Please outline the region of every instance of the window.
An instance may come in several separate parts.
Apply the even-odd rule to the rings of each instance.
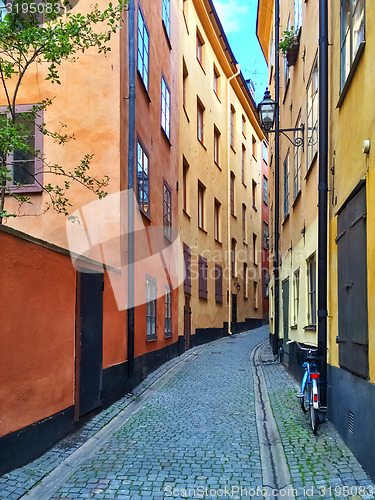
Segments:
[[[198,227],[202,229],[204,229],[204,201],[205,187],[199,180],[198,183]]]
[[[222,283],[222,266],[215,264],[215,299],[216,303],[221,303],[223,302]]]
[[[183,106],[186,111],[187,101],[187,86],[188,72],[186,64],[184,58],[183,61]]]
[[[351,69],[361,46],[363,46],[365,41],[365,0],[341,0],[341,8],[340,15],[341,19],[340,36],[340,90],[342,91],[347,80]]]
[[[307,271],[308,293],[308,325],[315,326],[316,324],[316,269],[315,254],[307,260]]]
[[[197,59],[202,67],[203,67],[203,48],[204,42],[203,38],[197,28],[196,41],[196,55]]]
[[[242,133],[245,138],[246,138],[246,119],[244,115],[242,115]]]
[[[165,29],[165,30],[167,34],[169,38],[170,36],[170,0],[162,0],[162,19]]]
[[[285,94],[287,90],[290,77],[289,70],[288,62],[286,56],[284,59],[284,92]],[[289,17],[287,25],[287,31],[290,31],[291,29],[290,17]]]
[[[171,240],[172,238],[172,224],[171,201],[171,190],[167,182],[164,179],[163,184],[163,231],[165,236]]]
[[[246,153],[246,149],[244,145],[242,145],[242,150],[241,167],[242,183],[246,184],[245,183],[245,167]]]
[[[207,259],[201,256],[199,256],[198,261],[199,283],[199,299],[207,299],[208,294],[207,281],[207,272],[208,268]]]
[[[294,292],[293,290],[294,300],[294,325],[298,325],[299,302],[299,296],[300,276],[300,271],[298,268],[294,273],[293,280],[293,284]]]
[[[231,210],[231,214],[234,215],[235,215],[235,176],[233,172],[231,172],[231,176],[230,183],[231,181],[230,188],[230,194]]]
[[[168,86],[163,76],[161,82],[161,126],[165,133],[168,138],[170,138],[170,91]]]
[[[221,135],[219,131],[215,126],[214,129],[214,161],[217,166],[219,166],[219,149],[220,135]]]
[[[143,14],[141,9],[139,6],[138,11],[138,64],[137,68],[139,73],[146,88],[148,91],[149,79],[149,34],[147,26],[145,22]]]
[[[318,115],[319,111],[318,106],[318,62],[316,58],[314,63],[309,82],[307,89],[307,165],[307,172],[309,169],[318,151]]]
[[[214,199],[214,237],[216,241],[220,241],[220,210],[221,206],[220,202],[216,199]]]
[[[258,308],[258,283],[259,282],[255,281],[253,283],[253,293],[254,309],[257,310]]]
[[[286,218],[289,213],[289,150],[285,158],[283,166],[284,178],[284,219]]]
[[[236,240],[233,238],[232,237],[231,244],[231,274],[234,279],[236,276]]]
[[[213,75],[213,90],[217,97],[219,97],[219,91],[220,75],[215,65],[214,64]]]
[[[268,146],[266,142],[263,142],[262,144],[263,160],[267,165],[268,163]]]
[[[267,298],[269,297],[269,283],[270,281],[269,272],[268,270],[264,270],[264,297]]]
[[[246,299],[248,298],[248,289],[247,285],[248,273],[248,268],[247,263],[244,263],[243,266],[243,298]]]
[[[43,114],[41,111],[35,119],[26,114],[32,110],[32,105],[22,105],[16,107],[16,125],[24,137],[23,144],[27,147],[28,151],[16,149],[7,155],[5,159],[5,164],[10,173],[11,180],[7,181],[7,189],[13,192],[41,192],[43,188],[43,135],[41,131],[41,127],[43,122]],[[0,107],[0,127],[2,119],[7,120],[11,120],[11,115],[6,107]]]
[[[235,110],[233,106],[231,106],[230,113],[230,145],[233,149],[234,147],[234,136],[235,130],[234,132],[235,122]]]
[[[168,338],[172,336],[172,294],[171,289],[169,285],[166,285],[165,290],[165,338]]]
[[[300,147],[294,146],[294,154],[293,177],[293,200],[295,201],[298,195],[301,190],[301,149]],[[296,124],[296,128],[300,128],[300,117]],[[294,141],[298,136],[298,132],[294,132]]]
[[[294,27],[297,32],[302,25],[302,0],[294,0]]]
[[[197,103],[197,137],[199,141],[203,144],[203,140],[204,136],[203,137],[204,125],[203,117],[204,115],[204,107],[198,98]]]
[[[6,8],[6,6],[0,6],[0,22],[2,21],[7,13]]]
[[[273,252],[273,204],[270,209],[270,216],[269,220],[270,224],[270,251]]]
[[[185,270],[184,289],[184,293],[191,295],[191,249],[184,242],[183,246],[184,264]]]
[[[257,160],[257,143],[256,139],[253,134],[252,139],[252,155],[255,160]]]
[[[252,247],[253,253],[253,262],[256,266],[257,264],[257,236],[254,232],[253,235],[253,249]]]
[[[189,166],[185,158],[183,158],[183,209],[186,213],[188,210],[188,174]]]
[[[148,340],[156,340],[156,316],[157,308],[156,293],[157,295],[156,279],[146,275],[146,334]]]
[[[139,207],[144,213],[149,214],[150,208],[150,197],[149,174],[149,158],[147,153],[145,149],[142,144],[138,140],[137,145],[137,199]]]
[[[246,245],[247,241],[246,222],[246,205],[244,204],[242,204],[242,233],[243,241]]]
[[[257,184],[255,180],[253,178],[252,183],[252,207],[256,210],[257,210],[256,205],[256,190]]]
[[[268,223],[264,221],[263,224],[263,245],[264,249],[269,250],[269,228]]]
[[[263,201],[266,206],[268,203],[268,181],[267,177],[264,176],[263,179]]]

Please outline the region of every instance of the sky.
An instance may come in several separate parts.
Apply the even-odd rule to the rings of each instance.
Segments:
[[[256,35],[256,30],[257,8],[258,0],[213,0],[216,9],[233,52],[236,59],[240,66],[245,79],[251,78],[255,84],[256,92],[255,99],[257,103],[262,100],[268,81],[268,69]]]

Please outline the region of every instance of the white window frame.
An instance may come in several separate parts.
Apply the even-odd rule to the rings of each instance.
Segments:
[[[169,140],[170,138],[170,111],[171,99],[170,90],[168,85],[163,75],[161,81],[161,126],[166,135]]]
[[[138,9],[138,16],[137,45],[138,43],[137,52],[137,69],[145,87],[148,92],[149,86],[149,65],[150,39],[149,32],[142,9],[139,4]]]

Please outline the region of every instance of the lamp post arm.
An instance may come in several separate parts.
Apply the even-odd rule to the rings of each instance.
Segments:
[[[269,130],[266,132],[270,133],[274,133],[283,134],[291,143],[293,145],[297,147],[304,146],[304,140],[303,136],[304,132],[304,125],[301,125],[301,127],[295,128],[290,128],[274,130]],[[302,132],[302,137],[296,137],[294,141],[285,133],[287,132]]]

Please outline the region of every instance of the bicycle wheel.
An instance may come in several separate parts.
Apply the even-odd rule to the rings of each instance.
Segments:
[[[307,386],[307,383],[306,383],[303,394],[303,397],[300,398],[301,410],[302,408],[303,413],[307,413],[307,412],[309,409],[309,398]]]
[[[311,425],[314,435],[318,434],[317,433],[318,425],[318,411],[314,408],[313,403],[313,392],[312,385],[310,385],[309,388],[309,394],[310,414],[310,421]]]

